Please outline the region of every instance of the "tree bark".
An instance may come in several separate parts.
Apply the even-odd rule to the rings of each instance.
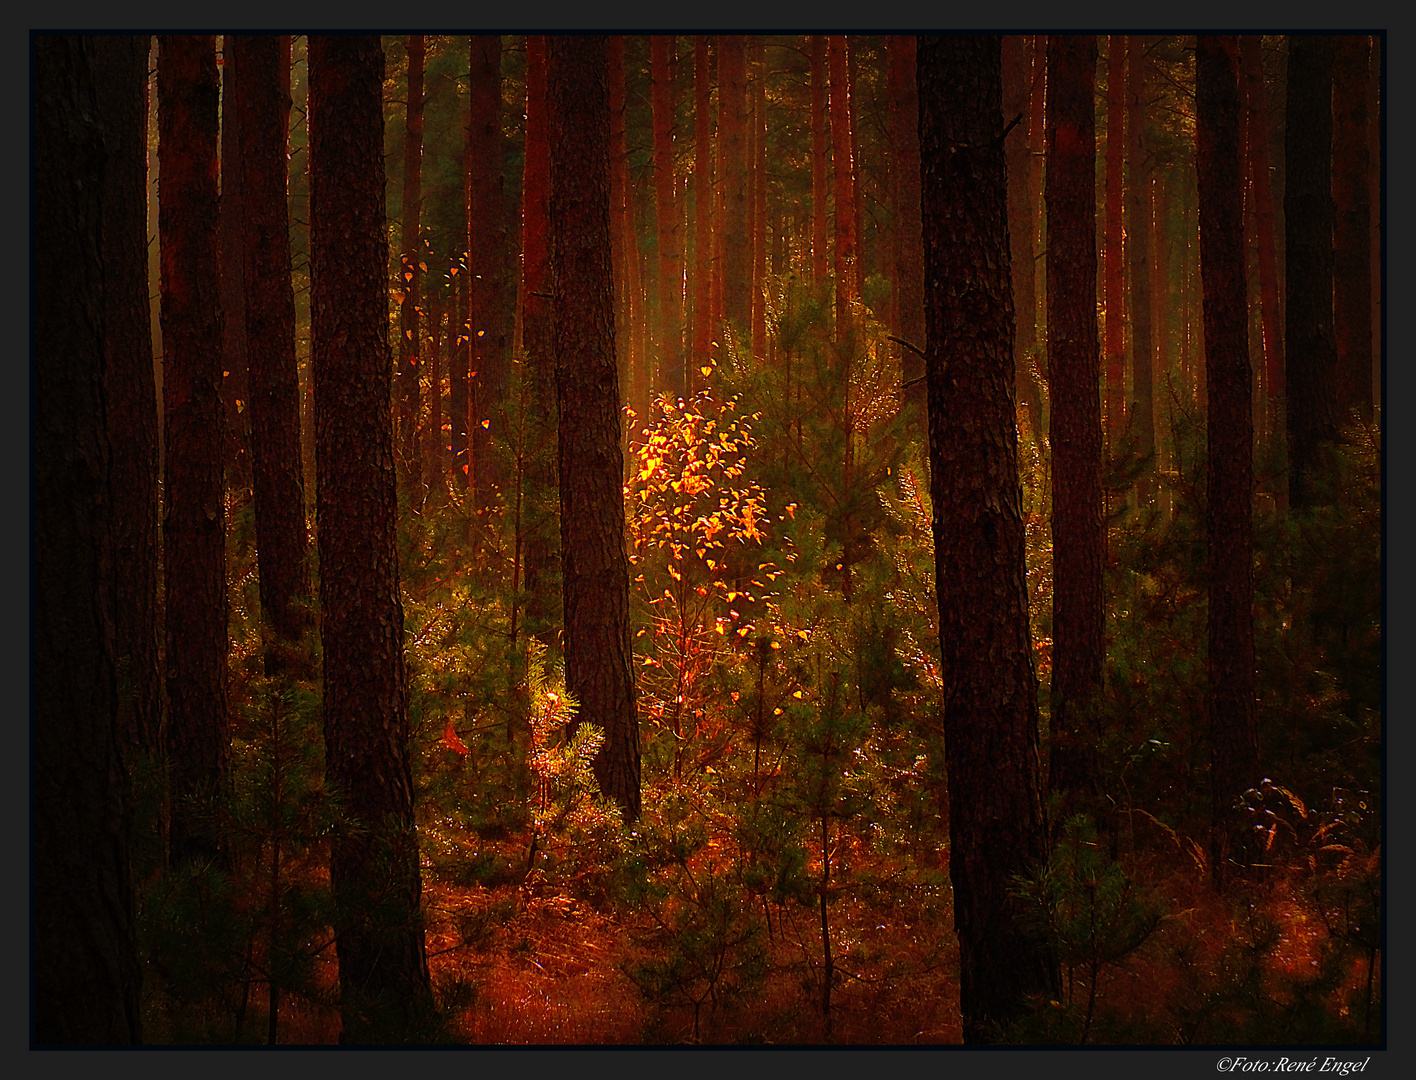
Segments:
[[[683,363],[681,311],[682,271],[674,172],[674,154],[675,104],[670,61],[671,37],[653,34],[650,38],[651,57],[653,150],[657,236],[657,313],[660,378],[654,382],[676,398],[686,393],[687,382]]]
[[[740,35],[719,36],[720,137],[724,145],[724,208],[722,228],[723,258],[723,318],[732,328],[734,343],[743,352],[750,344],[752,258],[749,213],[750,207],[747,76],[745,38]]]
[[[500,34],[477,34],[470,39],[470,117],[468,135],[469,232],[468,236],[470,308],[467,441],[470,456],[468,473],[476,507],[486,506],[497,478],[491,451],[497,404],[504,392],[506,361],[500,299],[504,262],[501,156],[502,51]]]
[[[249,376],[253,488],[261,605],[265,623],[287,645],[296,642],[310,622],[301,605],[310,594],[299,405],[299,388],[287,199],[288,123],[291,104],[289,38],[267,36],[229,37],[227,46],[239,65],[238,102],[244,221],[247,341],[251,342]],[[272,653],[267,668],[282,666]]]
[[[103,192],[103,251],[105,286],[105,378],[108,428],[112,454],[114,558],[122,572],[116,575],[115,644],[119,678],[120,728],[127,754],[159,755],[162,686],[157,617],[159,534],[158,444],[159,414],[153,362],[146,223],[148,68],[150,36],[97,36],[92,39],[93,82],[104,89],[98,100],[106,150]]]
[[[714,179],[712,144],[713,124],[710,112],[711,67],[708,37],[700,35],[694,37],[695,57],[695,162],[694,166],[695,208],[692,347],[689,362],[691,383],[696,390],[706,384],[698,368],[709,365],[712,331],[710,300],[713,243],[712,214]]]
[[[384,224],[383,110],[384,57],[377,36],[312,36],[309,40],[313,372],[317,454],[317,501],[324,668],[324,717],[327,780],[341,797],[345,820],[331,842],[331,880],[337,904],[337,937],[343,1042],[392,1041],[416,1037],[432,1006],[420,905],[421,885],[413,803],[401,600],[399,596],[391,396],[392,359],[387,340],[387,239]]]
[[[829,148],[828,144],[829,124],[827,109],[828,90],[827,86],[826,37],[812,34],[810,42],[812,190],[812,279],[818,284],[825,281],[830,271],[827,222]]]
[[[171,771],[171,851],[175,861],[210,859],[218,853],[218,837],[210,830],[206,803],[219,796],[224,782],[229,739],[227,655],[228,645],[223,486],[222,313],[219,302],[217,155],[219,95],[214,37],[180,35],[159,37],[158,87],[160,236],[165,426],[164,538],[167,688],[169,703],[168,747]]]
[[[1209,597],[1207,618],[1208,670],[1207,708],[1211,733],[1212,769],[1211,870],[1215,886],[1223,889],[1230,877],[1237,829],[1232,809],[1243,792],[1259,780],[1259,767],[1256,724],[1252,562],[1252,385],[1248,358],[1242,180],[1239,145],[1238,42],[1234,36],[1198,36],[1196,49],[1197,169],[1208,407],[1206,528]]]
[[[222,392],[225,421],[226,486],[241,504],[249,497],[251,482],[248,353],[245,319],[246,294],[243,279],[244,254],[242,170],[239,160],[239,121],[238,108],[240,74],[227,38],[223,36],[221,74],[219,242],[220,246],[220,305],[223,313],[222,346],[223,379]]]
[[[850,91],[845,35],[833,35],[828,38],[828,57],[830,88],[830,128],[832,145],[834,214],[834,258],[836,337],[838,341],[850,338],[853,324],[852,305],[859,297],[857,282],[859,252],[856,231],[854,163],[851,152],[852,120],[849,107]]]
[[[34,121],[34,228],[47,241],[34,247],[33,622],[33,1038],[36,1044],[125,1044],[141,1042],[141,975],[135,939],[135,906],[130,871],[130,822],[114,649],[115,598],[114,479],[105,404],[107,290],[118,300],[131,294],[133,285],[104,263],[104,229],[122,236],[142,227],[141,209],[121,192],[132,179],[134,145],[111,126],[119,104],[99,105],[95,91],[95,52],[105,53],[99,72],[121,62],[131,74],[139,48],[127,49],[122,40],[48,36],[34,38],[32,58]],[[126,91],[125,113],[141,115],[141,78],[103,84],[110,97]],[[137,221],[104,220],[125,205]]]
[[[752,265],[751,298],[751,346],[754,357],[764,360],[768,357],[768,346],[766,306],[768,298],[767,281],[766,201],[767,193],[767,131],[765,85],[767,75],[765,37],[756,35],[752,45],[753,71],[751,83],[751,166],[752,200],[751,229]]]
[[[1094,792],[1100,730],[1096,710],[1103,680],[1104,640],[1103,571],[1105,540],[1101,478],[1102,432],[1098,388],[1100,373],[1096,303],[1097,258],[1096,253],[1094,87],[1097,47],[1095,36],[1052,36],[1048,37],[1047,76],[1048,81],[1046,203],[1049,232],[1047,252],[1048,340],[1051,382],[1053,594],[1053,653],[1050,784],[1052,790],[1086,796]]]
[[[560,486],[566,684],[580,706],[576,721],[597,724],[606,735],[593,767],[602,792],[619,804],[627,821],[636,821],[640,812],[640,757],[629,619],[629,573],[626,546],[609,228],[609,121],[606,43],[603,37],[551,37],[548,50],[548,96],[550,128],[550,199],[560,475],[568,480]]]
[[[895,242],[894,263],[895,335],[922,349],[924,338],[924,281],[920,215],[919,106],[915,72],[915,37],[902,35],[889,38],[888,76],[892,154],[893,231]],[[902,371],[906,397],[925,408],[924,362],[912,350],[901,348]]]
[[[1033,360],[1037,347],[1036,302],[1032,208],[1028,200],[1032,189],[1032,155],[1026,124],[1020,122],[1010,131],[1005,143],[1008,181],[1008,212],[1013,288],[1017,311],[1014,360],[1020,424],[1026,416],[1026,427],[1041,439],[1042,409],[1041,392],[1034,375]],[[1003,36],[1004,117],[1007,123],[1027,115],[1032,73],[1023,35]]]
[[[1144,507],[1154,503],[1156,491],[1153,342],[1151,317],[1149,252],[1151,168],[1144,140],[1145,105],[1144,38],[1133,34],[1127,38],[1127,162],[1126,211],[1127,229],[1126,252],[1129,275],[1130,306],[1133,432],[1141,472],[1137,487],[1137,502]]]
[[[920,120],[931,483],[944,686],[944,722],[949,794],[950,861],[961,962],[961,1006],[965,1042],[988,1042],[1000,1026],[1023,1012],[1031,994],[1056,992],[1057,966],[1049,946],[1026,927],[1011,895],[1014,876],[1040,863],[1046,851],[1039,776],[1037,690],[1029,633],[1012,374],[1013,315],[1006,217],[1006,183],[1002,141],[1000,43],[996,36],[920,38],[917,55]]]
[[[1104,237],[1102,275],[1104,311],[1104,377],[1106,445],[1111,453],[1117,453],[1126,426],[1125,377],[1125,323],[1126,317],[1123,224],[1123,183],[1125,128],[1124,36],[1111,34],[1108,43]]]
[[[1333,309],[1333,255],[1334,213],[1331,188],[1332,164],[1332,97],[1334,38],[1326,36],[1294,35],[1289,37],[1288,87],[1284,198],[1286,283],[1285,342],[1289,503],[1294,509],[1311,506],[1316,500],[1312,478],[1321,445],[1338,438],[1337,363]]]

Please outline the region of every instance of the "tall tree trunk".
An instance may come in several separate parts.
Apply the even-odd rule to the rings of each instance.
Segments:
[[[245,248],[246,317],[249,358],[252,465],[260,594],[263,620],[287,645],[297,641],[310,621],[299,606],[310,594],[299,406],[299,388],[287,203],[288,121],[291,107],[289,37],[228,37],[228,52],[236,57],[240,72],[238,91]],[[267,667],[279,668],[282,663],[271,654]]]
[[[425,497],[439,503],[446,493],[446,468],[448,441],[443,432],[443,397],[442,393],[443,361],[444,290],[440,283],[428,291],[428,312],[427,365],[429,417],[425,434],[423,466]]]
[[[1212,764],[1211,869],[1216,888],[1228,882],[1237,828],[1232,807],[1259,776],[1255,696],[1252,562],[1252,404],[1247,342],[1247,309],[1239,136],[1238,42],[1234,36],[1198,36],[1196,52],[1197,166],[1208,404],[1206,529],[1209,588],[1207,708],[1211,734]]]
[[[103,189],[103,230],[106,408],[112,459],[114,560],[122,571],[116,575],[115,644],[120,679],[119,724],[127,754],[158,755],[162,690],[157,621],[159,531],[158,452],[159,414],[154,373],[149,299],[146,215],[149,36],[98,36],[92,39],[93,83],[104,88],[98,102],[107,152]]]
[[[1333,159],[1332,192],[1335,216],[1334,255],[1334,326],[1337,352],[1339,421],[1345,422],[1353,409],[1362,420],[1371,420],[1373,408],[1371,209],[1369,202],[1368,76],[1370,45],[1369,35],[1341,35],[1336,38],[1333,98]]]
[[[731,326],[736,347],[745,352],[750,343],[752,257],[749,214],[749,161],[746,38],[740,35],[719,36],[720,137],[724,146],[723,285],[723,319]]]
[[[425,261],[421,232],[425,35],[409,35],[407,41],[408,60],[403,161],[401,274],[404,294],[400,303],[399,390],[399,448],[408,477],[421,477],[416,434],[420,411],[421,341],[419,326]]]
[[[888,83],[889,88],[894,206],[891,214],[895,244],[894,265],[895,335],[921,349],[924,341],[923,262],[920,216],[920,175],[918,118],[919,108],[915,69],[916,42],[914,36],[900,35],[889,38]],[[900,347],[905,395],[925,408],[924,363],[913,350]]]
[[[653,34],[650,38],[651,55],[652,107],[658,266],[657,271],[658,356],[661,375],[654,383],[675,397],[683,396],[687,386],[683,363],[681,310],[682,274],[674,168],[675,103],[670,61],[671,37]]]
[[[640,814],[640,758],[629,618],[629,573],[625,534],[618,385],[616,378],[608,200],[609,122],[606,45],[602,37],[551,37],[548,52],[548,97],[551,133],[550,196],[560,475],[575,480],[560,487],[566,687],[581,705],[575,721],[599,725],[606,737],[593,765],[601,790],[621,807],[627,821],[634,822]]]
[[[34,246],[33,621],[33,1040],[38,1044],[127,1044],[141,1042],[141,974],[135,938],[135,907],[130,870],[130,822],[114,650],[115,594],[114,497],[122,497],[114,476],[105,408],[107,290],[129,296],[135,286],[104,260],[104,227],[116,236],[142,228],[141,209],[120,191],[132,180],[134,144],[114,124],[118,103],[100,105],[95,92],[95,53],[105,53],[99,74],[123,65],[130,78],[103,86],[108,97],[126,94],[125,112],[140,115],[142,84],[122,39],[45,36],[33,40],[34,228],[48,241]],[[126,224],[105,218],[122,207],[139,216]]]
[[[828,91],[827,84],[826,37],[821,35],[811,35],[810,40],[812,190],[812,279],[818,284],[825,280],[830,272],[827,221],[829,147],[828,143],[829,125],[827,110]]]
[[[236,108],[239,92],[239,71],[227,39],[223,37],[221,75],[219,243],[220,247],[220,305],[224,315],[222,334],[223,381],[221,385],[225,420],[226,488],[243,504],[251,490],[248,354],[245,320],[246,295],[243,280],[243,216],[242,171],[239,160],[239,119]]]
[[[1034,164],[1032,171],[1029,204],[1031,210],[1026,226],[1034,241],[1033,280],[1036,306],[1030,316],[1036,323],[1036,341],[1046,340],[1045,314],[1046,300],[1045,273],[1038,267],[1039,253],[1046,251],[1046,233],[1044,203],[1044,169],[1041,164],[1046,151],[1045,131],[1046,71],[1047,35],[1034,35],[1032,39],[1032,60],[1033,70],[1029,102],[1028,125],[1028,140]],[[1041,388],[1048,386],[1048,361],[1045,350],[1040,350],[1035,362]],[[1043,397],[1042,429],[1046,432],[1049,398]]]
[[[1103,251],[1104,357],[1105,431],[1107,448],[1113,455],[1117,452],[1126,426],[1125,377],[1125,272],[1123,230],[1123,179],[1125,132],[1124,36],[1111,34],[1108,42],[1104,242]]]
[[[1287,124],[1285,143],[1285,192],[1284,196],[1286,280],[1285,341],[1289,502],[1294,509],[1312,505],[1316,498],[1312,484],[1320,446],[1338,438],[1337,355],[1334,335],[1333,288],[1332,111],[1331,107],[1335,43],[1331,36],[1291,35],[1289,41]]]
[[[1031,226],[1032,208],[1028,201],[1032,186],[1032,155],[1026,123],[1019,122],[1010,132],[1005,142],[1008,186],[1008,212],[1013,288],[1017,313],[1014,358],[1017,402],[1021,406],[1020,423],[1025,414],[1027,427],[1040,439],[1042,418],[1041,393],[1034,376],[1033,357],[1037,348],[1034,244]],[[1023,35],[1003,36],[1004,117],[1007,124],[1027,115],[1032,73]]]
[[[420,905],[421,883],[414,816],[401,601],[399,596],[391,395],[392,359],[387,340],[387,239],[384,225],[383,108],[384,56],[377,36],[312,36],[309,40],[313,372],[316,398],[317,494],[327,780],[341,796],[345,820],[331,842],[331,878],[335,899],[343,1042],[394,1041],[417,1038],[432,1006]]]
[[[1012,895],[1014,876],[1041,862],[1045,853],[1038,743],[1037,683],[1032,664],[1011,370],[1013,325],[1002,139],[1000,41],[996,36],[921,37],[917,55],[921,145],[931,484],[944,684],[944,723],[949,795],[950,865],[961,966],[961,1007],[965,1042],[987,1042],[994,1029],[1024,1012],[1031,994],[1055,994],[1059,978],[1049,945],[1027,927]]]
[[[178,35],[159,38],[158,86],[160,227],[164,402],[166,649],[172,808],[170,840],[173,858],[182,861],[213,858],[219,841],[202,823],[211,820],[202,803],[219,796],[224,782],[229,738],[227,675],[227,609],[223,491],[222,320],[219,298],[217,156],[219,95],[214,37]]]
[[[621,329],[629,326],[628,253],[632,240],[625,226],[629,182],[626,148],[626,97],[624,61],[625,39],[623,35],[609,36],[607,49],[610,111],[610,202],[612,262],[615,299],[615,325]],[[627,402],[632,370],[631,337],[626,331],[616,334],[616,359],[619,384]]]
[[[1093,91],[1097,54],[1096,37],[1052,36],[1048,38],[1047,75],[1049,94],[1047,120],[1046,205],[1049,228],[1047,253],[1048,337],[1052,401],[1053,654],[1050,785],[1053,791],[1088,795],[1094,791],[1100,729],[1096,711],[1103,680],[1104,640],[1103,572],[1105,541],[1101,479],[1102,435],[1098,386],[1100,374],[1096,304],[1095,140]]]
[[[713,125],[710,110],[711,67],[708,37],[700,35],[694,37],[695,57],[695,227],[694,231],[695,259],[693,282],[693,318],[692,341],[689,363],[691,381],[696,388],[705,384],[700,367],[709,366],[712,331],[710,300],[713,243],[712,216],[714,181],[712,142]]]
[[[1127,85],[1127,150],[1128,172],[1126,192],[1127,241],[1126,251],[1129,274],[1130,307],[1134,432],[1141,471],[1137,487],[1138,504],[1145,507],[1154,501],[1156,489],[1153,343],[1150,296],[1149,237],[1151,215],[1150,198],[1150,164],[1144,140],[1145,103],[1144,38],[1133,35],[1128,38]]]

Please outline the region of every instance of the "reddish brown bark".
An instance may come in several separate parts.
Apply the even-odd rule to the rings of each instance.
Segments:
[[[919,107],[915,70],[916,38],[903,34],[889,38],[887,87],[889,92],[892,158],[891,180],[894,251],[893,324],[895,335],[922,350],[924,341],[923,258],[920,217],[920,181],[918,115]],[[902,372],[907,395],[924,409],[925,397],[923,361],[913,350],[901,347]]]
[[[1247,159],[1255,219],[1258,254],[1262,331],[1264,355],[1264,382],[1269,400],[1281,397],[1284,393],[1282,336],[1269,147],[1269,128],[1264,86],[1261,37],[1254,35],[1244,35],[1239,37],[1248,122]]]
[[[1049,227],[1047,255],[1048,333],[1051,395],[1053,595],[1053,653],[1050,785],[1054,791],[1085,795],[1094,790],[1099,735],[1096,706],[1101,687],[1104,650],[1103,564],[1105,544],[1101,479],[1102,432],[1098,384],[1100,373],[1096,303],[1095,140],[1093,91],[1097,52],[1096,37],[1052,36],[1048,37],[1047,70],[1049,97],[1046,125],[1046,204]]]
[[[402,232],[401,272],[403,295],[400,305],[399,372],[399,448],[407,474],[416,478],[421,472],[416,435],[420,404],[420,382],[421,378],[419,317],[424,270],[424,256],[421,233],[422,146],[423,126],[425,39],[424,35],[409,35],[407,41],[408,58],[404,141],[403,145]]]
[[[432,1006],[420,905],[421,883],[413,804],[402,607],[399,593],[391,393],[392,359],[387,339],[387,237],[385,232],[382,93],[384,56],[377,36],[338,36],[309,38],[312,336],[317,456],[317,500],[327,782],[340,793],[346,823],[331,839],[330,877],[336,901],[336,945],[344,1042],[388,1042],[418,1039]]]
[[[1029,227],[1035,246],[1034,274],[1036,335],[1038,341],[1044,341],[1047,333],[1045,323],[1046,297],[1045,274],[1040,274],[1036,253],[1045,250],[1046,241],[1042,157],[1045,153],[1045,120],[1047,35],[1034,35],[1032,39],[1032,80],[1029,100],[1028,139],[1034,163],[1030,199],[1031,213]],[[1047,357],[1044,349],[1037,357],[1036,369],[1042,385],[1046,387],[1048,375]],[[1044,398],[1043,407],[1045,413],[1049,404]]]
[[[499,330],[501,315],[497,301],[503,263],[501,237],[501,37],[495,34],[473,35],[470,46],[468,160],[475,164],[468,176],[469,236],[469,360],[467,418],[469,469],[477,507],[486,505],[495,476],[491,451],[496,415],[495,404],[500,400],[505,379],[504,336]]]
[[[1115,453],[1125,426],[1125,267],[1123,241],[1123,181],[1125,130],[1124,36],[1111,34],[1108,43],[1105,173],[1105,206],[1102,275],[1104,312],[1104,395],[1105,431],[1108,448]]]
[[[1224,888],[1230,877],[1236,828],[1233,807],[1244,791],[1259,780],[1253,624],[1252,469],[1252,411],[1248,343],[1239,133],[1238,43],[1234,36],[1198,36],[1196,49],[1197,167],[1208,405],[1206,530],[1209,597],[1207,610],[1208,668],[1207,706],[1211,733],[1212,765],[1211,870],[1216,887]]]
[[[1155,448],[1153,340],[1150,295],[1149,237],[1151,216],[1149,175],[1151,168],[1143,136],[1145,120],[1144,38],[1130,35],[1127,40],[1127,166],[1126,209],[1127,231],[1126,251],[1130,298],[1132,392],[1130,402],[1133,415],[1132,432],[1142,471],[1136,488],[1139,505],[1149,505],[1155,496]]]
[[[615,319],[617,328],[629,326],[628,247],[631,241],[625,226],[629,182],[626,155],[625,75],[624,65],[625,39],[620,34],[608,37],[607,49],[610,119],[610,184],[611,252],[615,291]],[[631,334],[621,333],[616,335],[616,362],[620,385],[628,402],[632,371]]]
[[[219,795],[224,782],[229,740],[227,673],[227,610],[223,492],[222,317],[219,302],[217,155],[218,79],[213,36],[166,36],[159,38],[158,88],[164,425],[164,548],[169,757],[171,773],[171,851],[176,861],[214,858],[219,840],[205,828],[204,802]]]
[[[1014,351],[1016,393],[1020,422],[1037,435],[1041,433],[1042,415],[1041,393],[1035,378],[1032,358],[1037,348],[1034,248],[1031,226],[1033,210],[1028,201],[1033,184],[1032,175],[1033,164],[1026,123],[1020,122],[1011,129],[1005,142],[1007,165],[1009,231],[1011,251],[1012,281],[1017,317]],[[1006,35],[1002,40],[1003,112],[1007,123],[1012,124],[1015,118],[1026,117],[1031,86],[1032,66],[1025,47],[1026,39],[1018,35]]]
[[[1373,396],[1371,229],[1368,90],[1370,37],[1366,35],[1340,35],[1336,39],[1333,96],[1333,162],[1332,189],[1335,218],[1334,247],[1334,329],[1337,349],[1339,417],[1344,424],[1353,410],[1361,420],[1371,420]]]
[[[734,339],[740,349],[745,350],[750,342],[752,260],[749,210],[750,200],[746,39],[738,34],[719,37],[720,136],[724,149],[723,183],[724,195],[722,238],[723,320],[733,328]]]
[[[751,148],[752,204],[751,227],[752,269],[751,296],[751,344],[753,355],[765,359],[768,351],[766,305],[767,291],[766,199],[767,195],[767,123],[765,101],[766,60],[764,38],[758,35],[752,43],[753,73],[751,84]]]
[[[614,350],[613,285],[610,260],[608,72],[604,37],[553,37],[548,42],[548,96],[551,136],[550,193],[560,474],[575,481],[560,486],[566,688],[581,705],[575,721],[597,724],[606,736],[593,768],[602,791],[620,806],[627,821],[637,820],[640,810],[640,758],[629,618],[629,567],[626,549],[618,391]]]
[[[245,245],[246,316],[249,357],[252,469],[262,619],[286,643],[297,641],[309,622],[300,605],[310,593],[299,410],[299,390],[287,201],[288,121],[291,106],[289,37],[228,37],[239,66],[238,92]],[[283,662],[271,652],[267,670],[278,670]]]
[[[243,503],[248,496],[251,484],[248,352],[245,319],[246,296],[243,281],[243,212],[242,171],[239,160],[239,118],[235,107],[239,92],[239,71],[227,38],[222,38],[221,79],[220,215],[218,227],[220,251],[220,305],[223,311],[222,348],[223,377],[222,394],[225,417],[226,487]]]

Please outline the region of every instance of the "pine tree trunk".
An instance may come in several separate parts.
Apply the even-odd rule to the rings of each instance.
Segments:
[[[126,753],[158,754],[162,690],[157,621],[159,531],[158,450],[159,414],[154,373],[148,279],[146,200],[149,36],[103,36],[92,38],[92,66],[95,85],[105,88],[98,101],[107,154],[103,190],[103,252],[105,283],[105,374],[107,421],[112,453],[114,559],[123,572],[116,575],[116,657],[120,673],[120,725]]]
[[[851,150],[850,90],[845,35],[833,35],[828,38],[828,56],[830,91],[829,103],[833,169],[834,223],[834,260],[836,337],[838,341],[848,339],[852,333],[852,304],[859,298],[856,290],[858,251],[855,223],[854,167]]]
[[[1052,36],[1048,38],[1047,73],[1049,96],[1047,117],[1046,208],[1049,225],[1047,256],[1048,334],[1052,403],[1051,416],[1053,533],[1053,652],[1050,789],[1085,796],[1094,791],[1100,730],[1096,710],[1103,679],[1104,640],[1103,567],[1105,541],[1101,479],[1102,433],[1098,386],[1100,374],[1096,304],[1095,138],[1093,94],[1097,52],[1096,37]]]
[[[387,339],[387,239],[384,225],[383,108],[384,57],[378,37],[353,35],[309,38],[312,328],[317,454],[317,499],[327,781],[340,795],[344,820],[331,842],[331,881],[337,904],[336,938],[344,1043],[416,1039],[432,1005],[420,905],[421,883],[414,817],[401,599],[399,594],[391,394],[392,359]]]
[[[279,638],[294,644],[310,622],[298,605],[310,595],[302,455],[300,441],[299,388],[286,190],[288,125],[291,106],[289,38],[266,36],[228,38],[228,48],[240,67],[238,90],[244,224],[247,339],[251,344],[249,355],[252,467],[260,594],[263,619]],[[268,659],[268,667],[281,667],[279,661]]]
[[[1197,165],[1208,403],[1206,531],[1209,587],[1207,704],[1211,734],[1212,764],[1211,870],[1215,886],[1223,889],[1229,880],[1237,830],[1232,808],[1244,791],[1259,780],[1259,767],[1255,710],[1252,562],[1252,414],[1242,213],[1242,176],[1239,147],[1238,41],[1233,36],[1198,36],[1196,49]]]
[[[724,145],[723,284],[723,319],[730,325],[738,349],[745,352],[750,343],[752,260],[749,212],[750,201],[747,76],[745,38],[739,34],[719,37],[720,135]]]
[[[920,216],[920,175],[918,119],[919,108],[915,69],[916,38],[903,35],[889,38],[888,78],[892,153],[892,191],[894,196],[891,218],[894,223],[894,281],[895,335],[922,350],[924,341],[923,262]],[[906,398],[917,402],[923,412],[926,398],[923,361],[913,350],[901,347],[902,372]]]
[[[766,360],[768,349],[766,304],[768,298],[767,289],[766,197],[767,193],[767,133],[765,83],[767,74],[764,37],[759,35],[754,38],[752,48],[753,62],[751,119],[752,183],[751,245],[752,249],[751,320],[751,344],[753,356]]]
[[[408,61],[403,158],[401,275],[404,295],[400,304],[399,389],[399,448],[408,477],[421,477],[416,434],[420,410],[421,344],[419,321],[425,258],[421,233],[422,171],[425,35],[409,35],[407,41]]]
[[[1046,232],[1044,202],[1044,169],[1041,163],[1046,152],[1045,137],[1046,65],[1047,35],[1034,35],[1032,39],[1032,60],[1033,70],[1029,103],[1028,126],[1028,140],[1033,161],[1029,202],[1031,209],[1026,225],[1034,242],[1033,282],[1035,291],[1035,306],[1032,316],[1036,324],[1036,341],[1046,340],[1046,295],[1045,274],[1039,266],[1039,253],[1046,250]],[[1037,356],[1036,368],[1042,389],[1048,386],[1048,360],[1044,349]],[[1049,401],[1044,395],[1042,429],[1046,432]]]
[[[575,721],[599,725],[606,737],[593,765],[601,790],[621,807],[627,821],[634,822],[640,813],[640,758],[629,618],[629,574],[625,535],[619,405],[614,346],[613,285],[610,261],[608,71],[604,37],[550,37],[548,52],[548,97],[550,129],[550,197],[560,476],[574,479],[560,486],[566,688],[581,705]]]
[[[476,507],[486,507],[497,476],[491,454],[493,427],[504,388],[506,362],[500,298],[504,261],[501,156],[501,36],[496,34],[472,35],[470,50],[470,120],[468,134],[468,161],[475,163],[469,174],[469,233],[470,273],[467,284],[472,298],[469,341],[468,420],[469,473]]]
[[[34,256],[33,598],[33,1038],[36,1044],[128,1044],[141,1042],[141,974],[135,938],[135,907],[130,870],[130,821],[114,653],[115,577],[113,466],[105,414],[106,292],[129,296],[136,284],[104,261],[104,226],[121,236],[142,228],[141,209],[121,191],[133,176],[133,145],[112,126],[119,104],[99,104],[95,91],[95,52],[104,54],[98,73],[110,73],[128,51],[119,40],[42,35],[33,39],[34,171],[34,229],[49,241],[36,246]],[[130,79],[102,84],[109,97],[127,93],[126,113],[140,116],[141,80],[130,77],[136,59],[126,56]],[[104,218],[122,206],[139,216],[126,224]]]
[[[628,252],[631,239],[627,234],[625,223],[629,182],[626,153],[626,99],[624,62],[625,40],[623,35],[615,35],[608,38],[608,70],[611,120],[610,141],[610,199],[612,264],[615,294],[615,325],[621,329],[629,326]],[[616,359],[619,384],[627,402],[632,372],[631,335],[625,331],[616,335]]]
[[[220,251],[220,305],[223,312],[222,349],[223,376],[222,389],[225,428],[226,488],[243,504],[251,491],[248,349],[245,321],[246,294],[243,279],[243,208],[242,171],[239,160],[239,119],[235,105],[239,97],[239,71],[227,37],[222,40],[221,84],[219,237]]]
[[[1006,184],[1002,142],[1000,42],[996,36],[921,37],[917,55],[920,119],[931,484],[944,684],[944,723],[949,796],[950,865],[961,966],[961,1007],[965,1042],[979,1043],[1026,1009],[1029,995],[1056,993],[1057,966],[1047,944],[1025,926],[1012,895],[1014,877],[1039,863],[1045,850],[1039,769],[1037,691],[1029,632],[1012,373],[1013,316],[1006,217]]]
[[[1321,446],[1338,438],[1337,357],[1334,333],[1333,288],[1332,112],[1331,108],[1335,41],[1328,36],[1291,35],[1289,41],[1287,124],[1285,142],[1285,193],[1284,197],[1286,281],[1285,336],[1289,505],[1296,509],[1312,505],[1316,498],[1311,482]]]
[[[691,381],[696,389],[706,384],[699,368],[709,365],[712,328],[710,300],[713,244],[712,217],[714,178],[712,143],[713,124],[710,109],[711,68],[708,37],[701,35],[695,37],[695,228],[694,232],[695,254],[692,345],[689,363]]]
[[[827,84],[826,37],[813,34],[810,38],[812,192],[812,279],[818,285],[827,279],[830,272],[827,221],[829,149],[829,123],[827,111],[828,89]]]
[[[220,795],[224,781],[229,737],[227,674],[227,609],[223,488],[222,317],[219,300],[217,156],[219,95],[214,37],[178,35],[159,38],[158,88],[164,425],[164,546],[167,686],[169,706],[168,746],[171,772],[171,850],[177,862],[215,857],[219,839],[201,824],[211,818],[203,803]]]
[[[657,351],[661,375],[654,383],[675,397],[685,394],[687,384],[683,365],[680,314],[682,275],[674,175],[674,150],[675,105],[669,57],[672,39],[664,35],[652,35],[650,39],[652,92],[653,146],[657,235]]]
[[[1009,233],[1011,249],[1012,281],[1017,313],[1014,360],[1020,421],[1040,439],[1042,419],[1041,393],[1033,373],[1033,357],[1037,349],[1034,247],[1031,227],[1032,209],[1028,201],[1032,186],[1032,156],[1026,124],[1021,122],[1010,131],[1005,143],[1007,160]],[[1018,117],[1026,117],[1032,72],[1022,35],[1003,36],[1004,118],[1008,124]]]

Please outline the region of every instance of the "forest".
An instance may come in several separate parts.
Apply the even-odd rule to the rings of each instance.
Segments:
[[[31,35],[31,1046],[926,1045],[1384,1047],[1383,32],[1335,35]]]

